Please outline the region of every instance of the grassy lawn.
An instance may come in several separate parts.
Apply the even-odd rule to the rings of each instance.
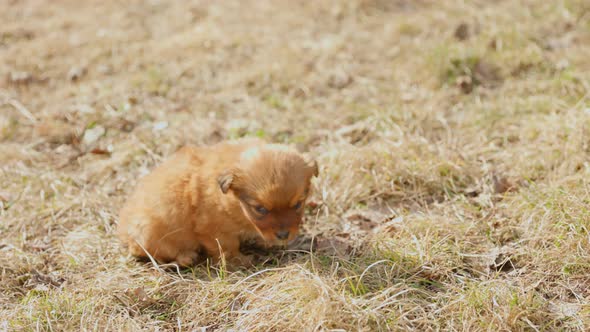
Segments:
[[[590,5],[586,0],[455,1],[416,0],[286,1],[146,1],[4,0],[0,6],[0,331],[156,330],[199,331],[453,330],[458,331],[585,331],[590,329]],[[285,253],[276,253],[255,268],[230,271],[223,266],[199,266],[189,270],[159,267],[130,258],[115,236],[119,208],[139,178],[184,144],[207,144],[249,136],[296,145],[316,158],[321,169],[299,243]]]

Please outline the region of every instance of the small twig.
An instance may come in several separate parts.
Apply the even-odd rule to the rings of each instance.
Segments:
[[[18,100],[12,99],[9,100],[4,103],[11,106],[14,108],[30,121],[33,123],[37,123],[38,121],[30,111],[21,103]]]
[[[235,288],[250,279],[264,273],[274,271],[279,271],[284,269],[282,268],[266,268],[268,269],[261,270],[254,273],[250,275],[245,278],[240,280],[234,284],[234,288]]]
[[[162,157],[158,155],[145,144],[140,140],[136,137],[134,137],[136,142],[139,147],[151,156],[154,160],[158,162],[162,162],[163,158]]]
[[[57,169],[61,169],[69,165],[85,154],[84,152],[79,151],[74,155],[68,158],[63,162],[57,165],[56,167]]]
[[[164,272],[156,261],[152,256],[139,241],[135,240],[136,244],[140,246],[143,251],[144,251],[151,262],[153,266],[157,271],[162,273]]]

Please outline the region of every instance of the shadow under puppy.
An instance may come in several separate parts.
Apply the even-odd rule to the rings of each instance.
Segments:
[[[138,257],[147,257],[148,253],[160,263],[175,262],[182,266],[191,266],[198,261],[200,253],[204,253],[217,263],[223,255],[229,263],[243,265],[252,263],[250,257],[242,254],[239,249],[242,241],[255,239],[262,246],[285,245],[296,236],[303,216],[305,202],[310,193],[311,178],[318,175],[318,165],[290,147],[276,144],[267,144],[257,139],[204,147],[185,146],[141,180],[121,211],[118,232],[119,236],[128,247],[131,254]]]

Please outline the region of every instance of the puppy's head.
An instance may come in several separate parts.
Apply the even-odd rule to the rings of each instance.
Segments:
[[[310,192],[310,186],[311,178],[318,175],[318,167],[316,162],[285,146],[279,145],[264,145],[251,148],[243,152],[240,157],[240,163],[234,168],[225,171],[217,178],[220,188],[224,194],[233,193],[238,199],[243,212],[265,240],[271,243],[285,244],[297,235],[302,218],[305,202]]]

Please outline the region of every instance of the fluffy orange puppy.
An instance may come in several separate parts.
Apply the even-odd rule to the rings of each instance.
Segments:
[[[268,245],[285,244],[296,236],[302,219],[305,201],[309,194],[311,178],[319,173],[316,162],[305,157],[293,149],[283,145],[267,144],[258,140],[249,140],[204,147],[185,146],[141,180],[121,211],[118,229],[119,236],[128,247],[131,254],[138,257],[146,257],[150,255],[160,263],[175,262],[183,266],[194,265],[202,253],[218,262],[223,255],[229,263],[250,264],[250,258],[239,251],[241,241],[256,239],[258,243]]]

